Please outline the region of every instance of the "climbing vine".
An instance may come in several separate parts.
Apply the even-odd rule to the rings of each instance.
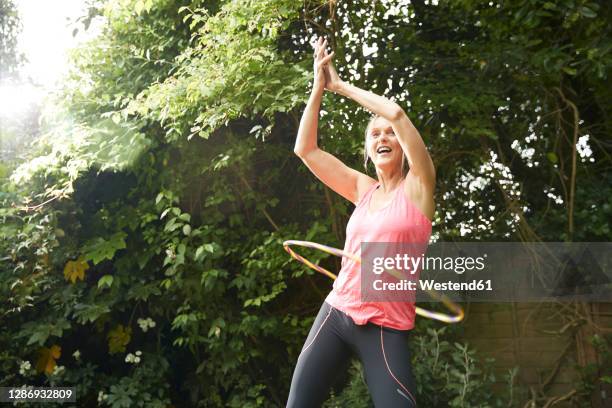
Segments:
[[[422,134],[438,170],[434,240],[607,241],[612,237],[609,225],[612,212],[609,136],[611,130],[609,74],[611,65],[610,4],[585,0],[488,2],[462,1],[252,1],[123,0],[89,2],[89,18],[104,19],[102,34],[71,53],[72,67],[62,90],[47,110],[42,131],[27,160],[7,170],[0,180],[0,383],[74,386],[83,406],[196,406],[218,407],[284,406],[294,362],[330,282],[290,260],[280,243],[295,237],[340,247],[351,206],[314,179],[291,151],[311,79],[311,42],[316,35],[327,35],[334,47],[339,74],[348,81],[393,98],[404,108]],[[420,398],[431,406],[551,406],[560,401],[584,402],[596,384],[609,382],[609,343],[589,306],[564,304],[566,320],[559,332],[571,331],[598,350],[596,361],[585,360],[584,381],[571,394],[550,396],[548,387],[559,369],[558,365],[536,390],[522,388],[520,368],[496,377],[474,347],[462,343],[459,329],[441,329],[424,320],[418,323],[413,343]],[[347,99],[326,93],[320,119],[320,144],[353,167],[361,168],[363,129],[369,114]],[[350,377],[336,387],[328,405],[368,406],[359,366],[354,366]],[[308,257],[336,270],[338,261],[313,252]],[[490,392],[495,383],[507,385],[505,394]]]

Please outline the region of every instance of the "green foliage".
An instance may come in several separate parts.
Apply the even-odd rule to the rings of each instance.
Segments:
[[[12,0],[0,0],[0,80],[12,77],[16,75],[16,71],[21,62],[23,62],[23,56],[18,53],[17,46],[17,38],[21,29],[21,25],[17,10]]]
[[[465,344],[445,340],[446,327],[437,330],[428,328],[427,334],[416,338],[414,349],[414,363],[419,399],[424,406],[439,407],[447,406],[454,407],[498,407],[513,406],[514,378],[513,372],[508,372],[506,395],[495,394],[492,389],[496,379],[492,372],[492,361],[478,362],[476,350]]]
[[[281,247],[283,240],[301,238],[340,247],[350,207],[324,188],[291,153],[310,79],[311,37],[326,33],[334,44],[339,75],[353,83],[397,99],[421,133],[437,165],[438,184],[434,239],[610,240],[611,178],[609,171],[610,91],[607,81],[610,68],[609,4],[582,1],[510,1],[501,6],[471,1],[414,2],[404,6],[382,2],[209,1],[125,0],[92,2],[84,25],[99,13],[106,20],[101,36],[72,52],[72,69],[59,96],[44,116],[42,135],[28,160],[0,182],[0,319],[0,386],[22,383],[74,385],[83,406],[157,406],[262,407],[284,405],[294,364],[315,314],[332,282],[290,259]],[[416,335],[413,342],[414,368],[424,406],[499,406],[502,398],[491,395],[492,374],[458,338],[439,329]],[[326,94],[320,122],[321,146],[353,167],[360,168],[366,112],[344,98]],[[338,389],[329,404],[357,406],[368,398],[357,366],[345,391]],[[34,364],[40,347],[62,346],[56,373],[33,374],[25,362]],[[304,252],[306,257],[334,271],[340,262],[320,252]],[[64,274],[67,263],[87,262],[74,273],[68,281]],[[575,136],[581,147],[575,156]]]
[[[590,399],[594,392],[596,392],[600,387],[604,387],[608,384],[612,384],[612,371],[610,367],[612,367],[612,336],[608,335],[595,335],[591,337],[590,341],[598,354],[598,361],[595,363],[591,363],[584,367],[579,367],[581,380],[577,389],[580,396],[586,400]]]
[[[210,16],[206,8],[192,10],[187,7],[180,8],[179,12],[194,31],[191,38],[191,44],[176,59],[178,67],[175,73],[163,82],[152,86],[137,96],[124,111],[125,116],[136,113],[161,123],[169,140],[197,135],[206,138],[215,130],[238,118],[265,119],[272,123],[265,129],[268,133],[273,125],[275,113],[287,112],[303,101],[309,74],[303,65],[287,65],[275,48],[279,35],[297,15],[301,5],[292,1],[269,0],[256,2],[230,1],[223,5],[217,14]]]

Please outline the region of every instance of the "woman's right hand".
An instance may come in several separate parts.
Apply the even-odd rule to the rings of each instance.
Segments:
[[[318,41],[313,45],[314,51],[314,82],[313,87],[323,90],[326,86],[326,82],[325,71],[329,62],[333,56],[334,52],[328,55],[325,50],[327,45],[327,40],[319,37]]]
[[[326,81],[325,85],[326,89],[335,93],[339,92],[342,86],[343,82],[337,73],[335,69],[332,61],[330,60],[326,65],[325,75],[326,77]],[[330,56],[334,53],[332,52]]]

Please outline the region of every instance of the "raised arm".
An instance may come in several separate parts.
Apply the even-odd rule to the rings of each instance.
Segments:
[[[315,45],[315,60],[314,64],[315,74],[313,88],[301,119],[294,150],[295,154],[299,156],[314,175],[330,188],[351,202],[355,203],[368,186],[375,182],[372,178],[347,166],[334,156],[318,147],[317,140],[318,117],[322,98],[325,88],[325,81],[324,69],[333,56],[333,52],[329,55],[325,55],[326,40],[320,39]]]
[[[401,146],[408,159],[411,175],[416,176],[423,187],[432,192],[435,186],[435,167],[423,140],[418,131],[400,106],[396,103],[384,97],[357,87],[341,80],[330,61],[326,66],[327,81],[326,85],[327,89],[352,99],[370,111],[388,120],[391,124]]]

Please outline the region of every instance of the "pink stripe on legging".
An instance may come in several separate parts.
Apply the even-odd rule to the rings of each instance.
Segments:
[[[384,359],[387,369],[392,377],[403,389],[411,398],[414,403],[415,407],[417,405],[416,400],[412,394],[394,375],[391,370],[387,361],[384,349],[383,334],[383,330],[381,325],[380,328],[381,347]]]
[[[301,351],[300,355],[303,353],[313,344],[317,337],[319,333],[323,327],[330,315],[332,310],[331,306],[326,317],[321,325],[317,331],[311,342]]]

